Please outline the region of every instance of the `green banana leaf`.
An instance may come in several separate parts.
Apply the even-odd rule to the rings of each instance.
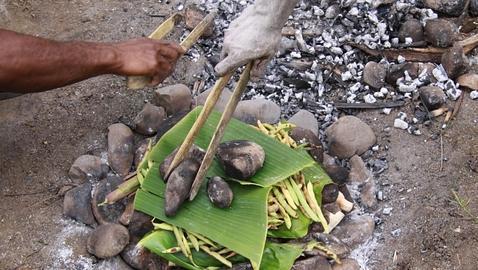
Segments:
[[[330,181],[321,168],[314,166],[315,163],[304,150],[294,150],[262,133],[252,127],[233,118],[226,129],[223,141],[244,139],[253,141],[261,145],[266,153],[265,166],[250,180],[257,185],[242,185],[238,182],[229,181],[234,194],[234,199],[230,209],[220,209],[213,206],[208,199],[203,185],[198,195],[194,201],[185,203],[175,217],[169,218],[164,215],[164,195],[165,185],[159,174],[159,165],[167,155],[180,145],[199,114],[201,108],[197,108],[186,116],[174,127],[164,135],[147,156],[140,170],[144,172],[144,178],[141,184],[141,189],[136,192],[135,203],[135,209],[150,215],[158,219],[195,233],[200,234],[232,250],[250,260],[257,268],[261,262],[267,234],[267,197],[270,186],[302,170],[307,172],[313,181]],[[220,113],[213,112],[200,132],[195,142],[200,147],[206,149],[220,117]],[[208,172],[208,176],[218,175],[224,177],[224,172],[219,163],[215,160]],[[297,227],[301,236],[304,232],[304,225],[299,223]]]
[[[235,119],[231,119],[226,129],[222,141],[239,140],[250,140],[262,146],[266,154],[264,166],[250,180],[250,181],[264,187],[272,185],[305,168],[311,166],[316,163],[305,151],[301,150],[296,151],[268,136],[249,125]],[[157,166],[176,148],[180,146],[199,114],[202,107],[198,107],[187,115],[169,131],[161,137],[160,141],[153,147],[152,151],[148,154],[147,159],[155,162]],[[221,116],[219,112],[213,111],[195,140],[195,144],[206,150]],[[215,158],[211,167],[208,172],[207,176],[220,176],[225,177],[224,172],[219,163]],[[161,179],[156,174],[154,179]],[[147,162],[144,162],[143,166],[147,166]]]
[[[281,243],[275,243],[267,242],[264,251],[263,259],[260,266],[260,270],[290,270],[292,267],[295,261],[302,253],[304,249],[302,245],[295,244]]]
[[[165,259],[174,263],[177,265],[190,270],[200,270],[210,266],[220,267],[224,265],[204,252],[200,251],[198,252],[191,248],[193,259],[197,266],[194,265],[180,252],[174,254],[162,253],[163,251],[173,247],[178,247],[177,242],[173,233],[169,231],[160,231],[154,231],[143,238],[138,244],[157,254]],[[247,261],[244,257],[237,255],[228,259],[233,264]]]
[[[299,217],[290,219],[292,225],[289,230],[284,223],[275,230],[268,230],[267,235],[273,238],[287,238],[292,239],[301,238],[307,235],[309,226],[312,222],[312,220],[305,216],[302,212],[298,211]]]

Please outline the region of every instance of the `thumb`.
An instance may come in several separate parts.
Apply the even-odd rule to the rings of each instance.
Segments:
[[[224,75],[245,64],[249,61],[248,59],[244,59],[240,57],[239,58],[237,54],[230,54],[215,66],[215,70],[219,76],[224,76]]]

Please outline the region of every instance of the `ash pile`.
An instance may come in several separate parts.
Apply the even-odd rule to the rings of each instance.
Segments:
[[[323,150],[310,153],[324,168],[346,199],[355,204],[329,236],[312,229],[308,237],[329,243],[345,265],[331,264],[319,254],[310,254],[308,259],[297,262],[293,269],[314,269],[318,266],[325,269],[367,269],[367,254],[360,254],[361,247],[376,243],[375,228],[382,222],[380,215],[389,215],[392,210],[379,204],[387,198],[375,183],[375,179],[388,168],[386,142],[378,141],[374,131],[363,121],[354,115],[358,109],[381,109],[384,115],[397,114],[391,126],[405,130],[413,136],[420,136],[423,130],[434,125],[444,128],[458,111],[460,102],[466,95],[473,99],[478,99],[478,75],[471,72],[477,60],[467,56],[476,47],[475,25],[467,14],[478,15],[477,1],[446,1],[382,0],[323,1],[301,1],[282,31],[282,39],[279,51],[269,66],[264,79],[250,84],[233,117],[250,124],[260,122],[274,124],[284,118],[297,126],[297,140],[303,139]],[[95,156],[85,155],[77,159],[70,170],[71,185],[65,188],[64,215],[95,228],[88,240],[88,251],[99,259],[98,266],[107,264],[115,269],[167,269],[166,263],[146,250],[136,247],[137,241],[151,229],[151,218],[133,209],[132,196],[107,207],[98,206],[123,180],[141,160],[147,147],[146,138],[158,139],[193,107],[204,104],[210,89],[215,82],[214,67],[218,61],[224,32],[228,25],[251,1],[221,1],[203,0],[193,7],[177,6],[178,11],[184,9],[187,22],[189,16],[201,18],[207,10],[218,9],[214,30],[187,54],[192,63],[203,57],[207,58],[203,72],[193,75],[197,80],[194,86],[176,85],[158,88],[151,103],[147,103],[134,120],[109,126],[108,147]],[[225,90],[216,106],[217,111],[223,110],[231,92]]]

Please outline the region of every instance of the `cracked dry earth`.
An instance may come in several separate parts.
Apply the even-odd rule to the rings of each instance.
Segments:
[[[67,181],[67,171],[76,157],[86,153],[98,154],[106,148],[106,129],[111,123],[131,121],[144,104],[152,95],[152,89],[127,91],[123,77],[101,76],[67,87],[43,93],[27,95],[0,102],[0,269],[68,269],[74,266],[78,269],[93,269],[94,265],[85,248],[87,229],[62,217],[62,198],[56,194]],[[469,95],[465,95],[460,112],[441,136],[432,136],[440,133],[441,122],[435,122],[423,132],[423,136],[414,136],[394,128],[387,132],[399,110],[395,108],[389,116],[373,111],[362,111],[356,115],[370,125],[377,135],[381,148],[388,146],[389,150],[376,153],[387,157],[389,169],[376,178],[377,189],[385,194],[383,200],[372,210],[378,223],[375,234],[376,248],[365,252],[366,269],[476,269],[478,242],[478,224],[458,206],[452,192],[456,191],[462,198],[471,199],[468,208],[473,215],[478,216],[478,173],[471,170],[470,163],[478,161],[478,102],[470,100]],[[91,1],[87,0],[67,1],[15,1],[1,0],[0,5],[0,27],[36,35],[63,40],[75,39],[113,41],[148,34],[163,18],[150,16],[158,12],[168,14],[178,2],[140,1]],[[165,84],[181,82],[191,86],[195,79],[188,75],[202,68],[201,60],[193,64],[183,58],[174,75]],[[383,213],[384,208],[392,208],[389,215]],[[446,161],[440,162],[442,154]],[[186,5],[190,1],[180,1]],[[408,112],[404,106],[401,111]]]

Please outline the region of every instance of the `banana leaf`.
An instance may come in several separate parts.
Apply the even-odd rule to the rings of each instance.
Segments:
[[[266,154],[264,165],[250,180],[252,182],[264,187],[270,186],[307,167],[311,166],[316,163],[304,150],[294,150],[259,131],[249,125],[235,119],[231,119],[226,129],[222,141],[239,140],[250,140],[262,146]],[[157,167],[176,147],[180,146],[199,114],[202,107],[198,107],[187,115],[170,130],[162,136],[160,140],[153,148],[145,159],[155,162]],[[219,112],[213,111],[195,140],[195,144],[206,150],[221,116]],[[220,176],[225,177],[225,174],[216,158],[208,172],[207,176]],[[159,175],[154,175],[156,180],[160,179]],[[144,162],[143,167],[147,165],[148,162]]]
[[[213,206],[208,199],[203,185],[198,195],[194,201],[185,203],[176,216],[171,218],[164,215],[164,195],[165,185],[159,174],[159,165],[167,155],[180,145],[199,114],[201,108],[197,108],[186,116],[174,127],[164,135],[147,156],[140,171],[145,172],[141,187],[136,193],[135,202],[135,209],[150,215],[158,219],[195,233],[201,234],[215,242],[232,250],[250,260],[252,265],[256,268],[260,265],[267,235],[267,197],[270,186],[300,171],[307,170],[311,178],[317,181],[328,179],[323,172],[320,167],[315,168],[315,163],[304,150],[294,150],[249,126],[233,118],[226,129],[223,141],[244,139],[253,141],[261,145],[266,153],[265,165],[251,180],[257,185],[242,185],[237,182],[229,182],[234,194],[234,199],[230,209],[220,209]],[[213,112],[200,132],[195,142],[199,147],[206,149],[220,117],[220,113]],[[208,176],[218,175],[224,177],[224,172],[219,163],[215,160],[208,172]],[[323,174],[318,176],[313,173]]]
[[[178,246],[176,239],[173,233],[169,231],[154,231],[143,238],[138,244],[157,254],[165,259],[174,263],[177,265],[190,270],[200,270],[210,266],[217,267],[223,266],[223,264],[204,252],[200,251],[198,252],[193,249],[191,249],[193,259],[197,266],[194,265],[180,252],[174,254],[166,253],[162,253],[167,249]],[[247,261],[244,257],[237,255],[227,259],[233,263],[240,263]]]
[[[268,230],[267,235],[273,238],[288,238],[290,239],[301,238],[307,235],[309,226],[312,222],[312,220],[304,215],[300,210],[298,213],[299,214],[298,218],[291,218],[291,224],[292,224],[291,228],[287,228],[284,223],[275,230]]]
[[[287,270],[291,269],[295,260],[301,255],[304,250],[303,246],[297,244],[279,243],[275,243],[267,242],[264,251],[263,259],[261,263],[260,270]]]

